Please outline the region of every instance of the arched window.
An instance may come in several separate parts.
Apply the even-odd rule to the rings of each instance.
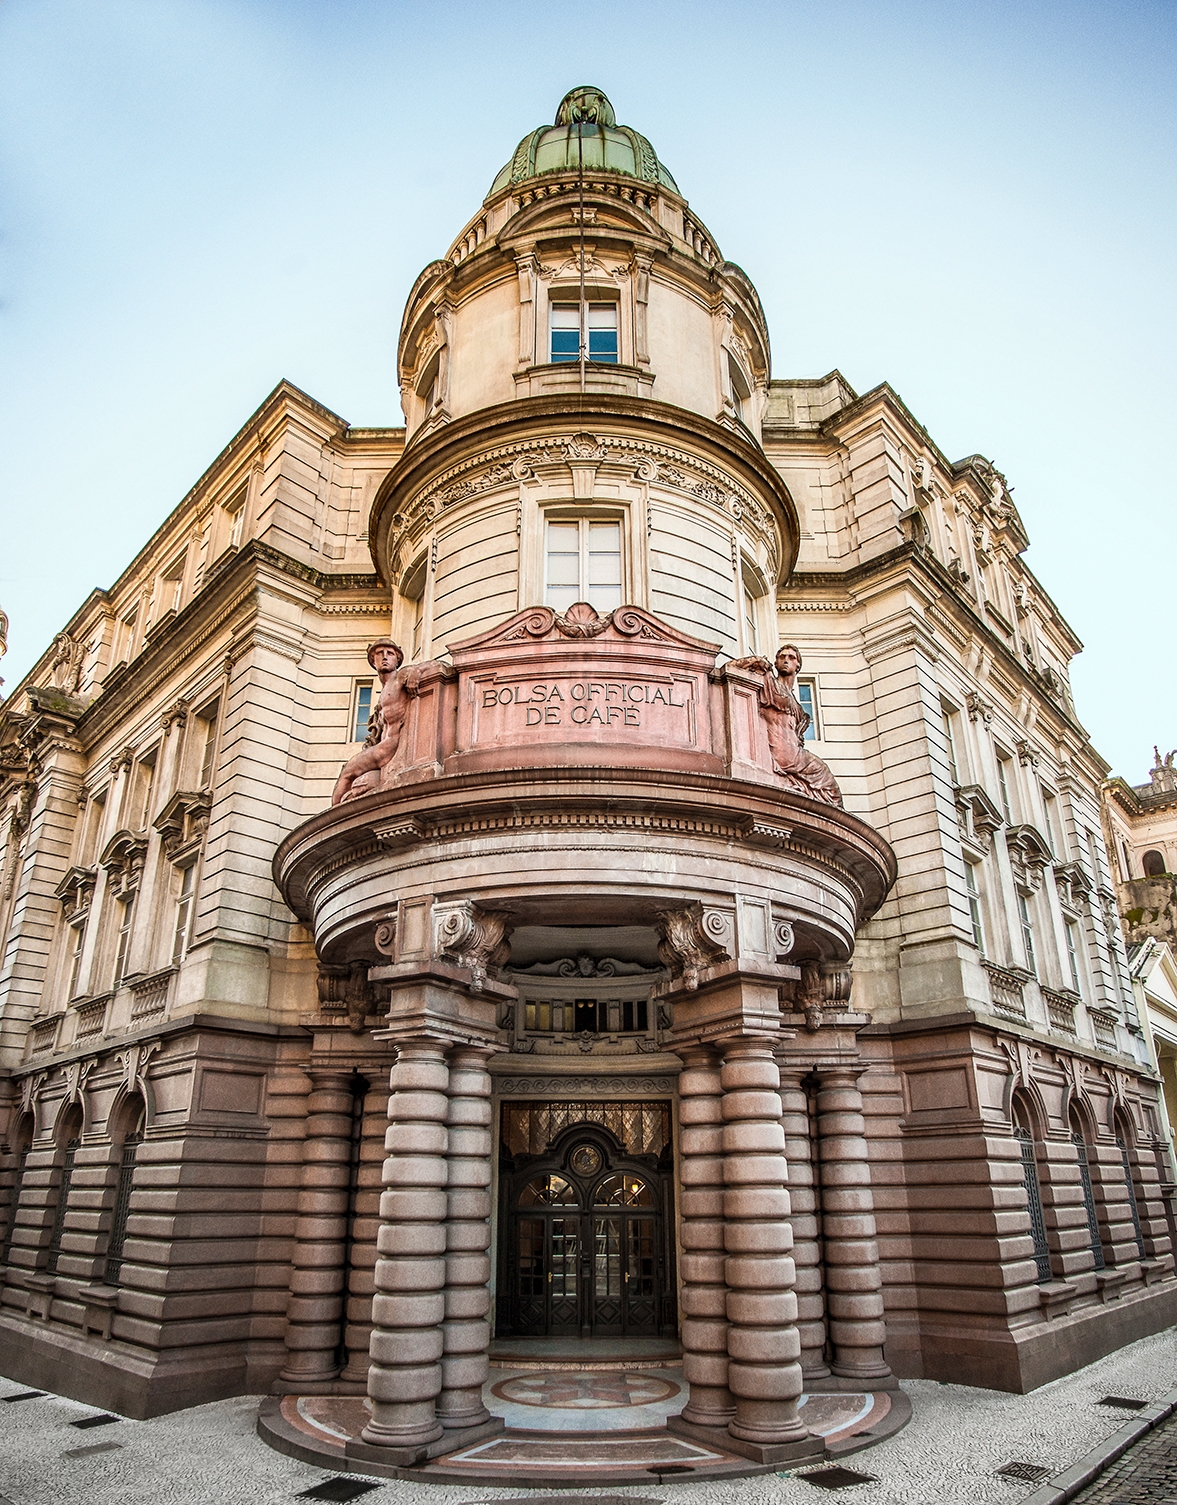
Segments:
[[[63,1114],[57,1130],[56,1189],[54,1216],[46,1258],[45,1272],[52,1274],[56,1272],[61,1251],[75,1158],[83,1127],[83,1115],[80,1106],[74,1104]]]
[[[145,1120],[145,1106],[141,1098],[135,1097],[126,1102],[121,1118],[121,1142],[119,1160],[119,1170],[111,1228],[107,1242],[104,1279],[109,1286],[120,1284],[123,1255],[137,1153],[142,1140]]]
[[[1152,849],[1143,854],[1143,869],[1145,877],[1154,878],[1163,876],[1166,872],[1166,863],[1163,854],[1159,851]]]
[[[1084,1205],[1086,1215],[1090,1247],[1096,1271],[1105,1269],[1105,1261],[1094,1197],[1087,1151],[1087,1141],[1082,1120],[1073,1105],[1069,1113],[1069,1123],[1071,1139],[1077,1154]]]
[[[567,1181],[555,1174],[537,1178],[527,1184],[519,1198],[519,1207],[551,1205],[579,1207],[579,1197],[575,1188]]]
[[[28,1156],[31,1149],[34,1133],[34,1119],[30,1113],[22,1116],[14,1134],[12,1146],[15,1158],[14,1175],[12,1184],[3,1244],[0,1254],[0,1264],[6,1265],[9,1261],[11,1249],[17,1223],[20,1199]]]
[[[1037,1166],[1032,1117],[1024,1102],[1015,1097],[1014,1108],[1014,1136],[1020,1147],[1024,1185],[1026,1189],[1038,1283],[1051,1280],[1051,1266]]]

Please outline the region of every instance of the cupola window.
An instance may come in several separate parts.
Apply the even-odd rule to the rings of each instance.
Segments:
[[[617,521],[598,521],[582,518],[568,521],[549,521],[546,525],[545,604],[562,612],[578,601],[586,601],[600,612],[610,611],[622,604],[621,522]]]
[[[613,364],[618,362],[618,310],[615,302],[589,303],[586,312],[587,338],[587,357],[590,361]],[[551,307],[551,327],[550,359],[552,363],[569,363],[578,361],[580,350],[580,305],[572,303],[554,303]]]

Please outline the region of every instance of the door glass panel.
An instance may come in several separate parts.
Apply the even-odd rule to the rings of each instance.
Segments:
[[[550,1175],[536,1178],[527,1185],[520,1196],[519,1205],[523,1207],[545,1205],[578,1206],[578,1199],[575,1189],[565,1180],[558,1176]]]
[[[545,1293],[544,1239],[544,1223],[542,1218],[521,1218],[518,1224],[518,1258],[517,1275],[519,1296],[526,1299],[537,1298],[542,1299]]]
[[[578,1218],[553,1218],[551,1224],[551,1293],[553,1301],[564,1299],[576,1299],[578,1288]]]
[[[597,1300],[608,1299],[620,1299],[622,1284],[621,1246],[619,1221],[614,1218],[602,1218],[594,1220],[594,1294]]]
[[[653,1219],[648,1218],[633,1218],[627,1221],[627,1247],[628,1295],[631,1301],[641,1298],[652,1298],[655,1293],[655,1248]]]

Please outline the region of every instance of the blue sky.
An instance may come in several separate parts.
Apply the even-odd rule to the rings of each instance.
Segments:
[[[356,425],[400,423],[393,354],[403,301],[419,269],[446,249],[518,142],[578,82],[604,87],[623,121],[646,133],[726,253],[754,278],[770,318],[776,376],[817,376],[837,366],[859,391],[887,379],[951,459],[982,451],[1006,473],[1032,538],[1028,561],[1087,645],[1074,674],[1079,711],[1099,751],[1132,782],[1145,779],[1153,743],[1177,746],[1173,636],[1174,530],[1174,161],[1177,5],[1162,3],[756,3],[563,6],[339,0],[5,0],[0,16],[0,601],[11,617],[10,651],[0,668],[10,689],[93,586],[109,584],[279,378],[287,377]]]

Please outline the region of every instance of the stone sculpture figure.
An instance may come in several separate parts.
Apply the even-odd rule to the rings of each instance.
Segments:
[[[779,649],[773,666],[761,656],[733,660],[729,667],[760,671],[764,675],[758,702],[766,725],[774,771],[782,777],[787,787],[806,797],[840,807],[843,802],[839,787],[827,764],[804,747],[803,737],[811,719],[794,694],[796,675],[804,663],[796,645],[786,644]]]
[[[390,764],[398,749],[409,700],[416,695],[423,665],[403,669],[404,656],[401,647],[390,639],[377,639],[368,648],[367,659],[380,678],[381,686],[366,745],[346,762],[338,778],[332,797],[333,806],[379,788],[381,771]]]

